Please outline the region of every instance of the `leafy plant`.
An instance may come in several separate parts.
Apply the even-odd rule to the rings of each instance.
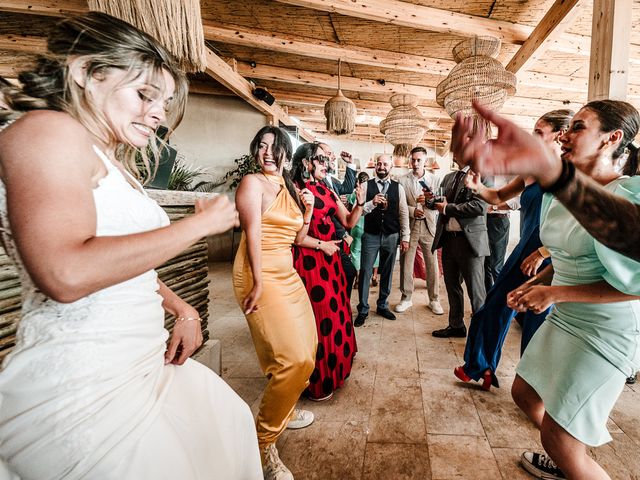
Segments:
[[[231,179],[230,188],[235,189],[246,174],[257,173],[261,171],[260,167],[250,154],[248,154],[234,160],[237,167],[231,171],[227,172],[223,178],[225,182]]]
[[[191,191],[210,192],[217,187],[226,183],[226,178],[210,180],[202,180],[195,182],[198,178],[206,175],[210,177],[206,168],[189,165],[186,164],[182,158],[178,158],[175,163],[169,178],[167,189],[170,190]]]

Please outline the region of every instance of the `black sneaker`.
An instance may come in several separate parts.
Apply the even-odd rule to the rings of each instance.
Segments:
[[[358,313],[358,314],[353,323],[354,327],[358,327],[363,326],[368,316],[369,315],[365,314]]]
[[[637,380],[636,379],[636,375],[632,375],[626,379],[626,384],[635,384]]]
[[[557,466],[550,457],[545,454],[543,454],[532,452],[524,452],[521,456],[521,464],[525,470],[540,479],[546,480],[567,479],[563,473]]]

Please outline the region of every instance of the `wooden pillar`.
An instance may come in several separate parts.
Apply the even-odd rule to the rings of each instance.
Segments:
[[[631,27],[632,7],[632,0],[594,0],[593,5],[592,35],[591,44],[588,96],[588,100],[609,99],[626,100],[627,90],[629,63],[629,47]]]

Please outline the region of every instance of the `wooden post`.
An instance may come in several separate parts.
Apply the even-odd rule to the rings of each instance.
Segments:
[[[588,100],[609,99],[625,100],[627,95],[627,88],[629,65],[629,47],[631,27],[632,7],[632,0],[594,0],[593,7],[592,35],[589,77]]]

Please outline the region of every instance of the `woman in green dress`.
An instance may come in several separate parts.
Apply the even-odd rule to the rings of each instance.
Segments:
[[[640,303],[636,295],[640,294],[640,264],[608,249],[594,239],[559,201],[547,193],[542,202],[540,238],[551,254],[552,265],[509,294],[508,303],[514,309],[541,311],[555,304],[547,319],[532,339],[517,368],[512,393],[514,400],[541,431],[542,444],[549,456],[525,451],[522,460],[523,466],[532,473],[545,478],[608,479],[608,475],[587,453],[587,446],[598,446],[612,440],[606,428],[607,419],[629,376],[635,373],[640,365]],[[640,117],[635,108],[626,102],[604,100],[591,102],[581,109],[572,120],[569,130],[561,137],[562,157],[567,169],[577,168],[611,191],[640,204],[640,178],[619,175],[612,165],[624,152],[640,129]],[[637,152],[634,148],[627,160],[630,172],[637,172]]]
[[[541,239],[551,253],[552,265],[509,294],[508,300],[513,309],[540,311],[555,303],[547,320],[533,337],[518,366],[512,392],[515,401],[541,431],[542,444],[549,456],[526,451],[522,456],[522,466],[539,478],[606,479],[611,478],[587,453],[587,446],[598,446],[612,439],[606,428],[607,418],[623,388],[626,377],[637,372],[640,362],[640,263],[612,250],[595,240],[566,208],[552,195],[544,195],[541,217]],[[573,188],[572,194],[578,198],[581,210],[576,214],[598,238],[608,239],[620,231],[629,231],[629,226],[620,225],[621,212],[612,210],[607,215],[600,208],[614,203],[592,198],[595,188],[573,180],[589,175],[594,185],[600,185],[607,199],[620,199],[632,206],[640,204],[640,176],[635,176],[638,171],[638,147],[632,142],[640,127],[640,115],[632,105],[622,101],[604,100],[591,102],[576,114],[568,131],[561,137],[563,161],[553,163],[550,150],[506,120],[478,104],[473,105],[479,115],[499,126],[498,138],[485,142],[483,126],[474,131],[471,118],[458,117],[453,131],[452,150],[462,164],[471,164],[480,172],[521,174],[541,170],[538,179],[547,192],[564,197],[565,188]],[[629,153],[622,176],[612,167],[627,149]],[[539,165],[556,164],[555,174]],[[600,229],[593,228],[597,220]],[[585,222],[587,210],[590,221]]]

